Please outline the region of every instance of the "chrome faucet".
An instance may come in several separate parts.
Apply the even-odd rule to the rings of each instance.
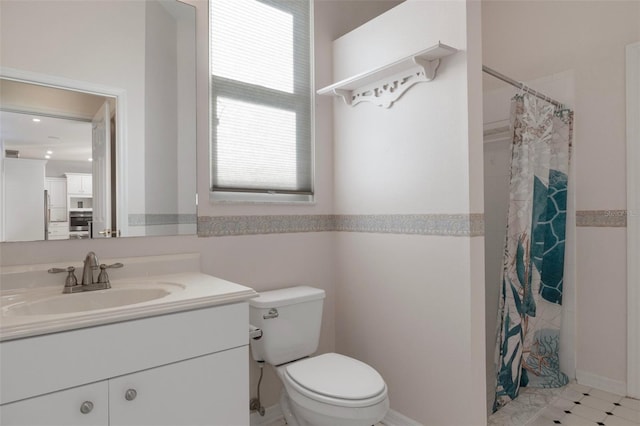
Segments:
[[[124,266],[122,263],[115,263],[111,265],[100,264],[95,253],[91,251],[85,257],[81,284],[78,284],[74,273],[75,267],[71,266],[67,268],[52,268],[47,271],[50,273],[68,272],[68,275],[65,281],[65,286],[62,293],[74,293],[86,291],[109,289],[111,286],[106,269],[111,268],[120,268]],[[99,269],[101,269],[96,281],[94,278],[94,270]]]
[[[99,269],[99,263],[97,257],[93,251],[86,254],[84,262],[81,285],[89,285],[95,283],[94,279],[93,270]]]

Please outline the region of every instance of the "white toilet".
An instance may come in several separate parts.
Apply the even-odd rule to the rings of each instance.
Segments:
[[[340,354],[330,353],[309,357],[318,347],[325,290],[302,286],[271,291],[261,292],[259,297],[250,300],[250,323],[262,330],[262,337],[257,340],[251,340],[252,356],[257,361],[263,361],[274,366],[284,386],[280,402],[281,408],[289,426],[370,426],[380,421],[390,408],[386,384],[378,372],[367,364]]]

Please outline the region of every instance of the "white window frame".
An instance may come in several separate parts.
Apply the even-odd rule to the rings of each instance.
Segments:
[[[304,16],[297,5],[304,1],[309,1],[309,10],[307,15],[309,34],[309,70],[294,70],[294,88],[295,80],[306,74],[309,79],[309,92],[306,96],[300,93],[287,93],[282,91],[214,75],[210,68],[209,72],[210,84],[209,96],[210,108],[210,136],[209,141],[210,157],[209,162],[210,178],[209,185],[210,191],[209,198],[212,203],[262,203],[309,204],[314,202],[315,162],[315,149],[314,145],[315,127],[314,92],[313,7],[313,0],[282,1],[278,0],[257,0],[263,3],[292,14],[294,18],[294,26],[299,25]],[[296,122],[297,144],[309,144],[310,155],[309,164],[311,187],[310,192],[263,189],[235,189],[215,188],[214,179],[216,163],[215,154],[217,110],[217,96],[268,107],[282,108],[284,104],[290,111],[295,112],[309,108],[308,122],[309,135],[306,137],[300,134],[305,127]],[[299,48],[300,42],[294,42],[294,49]],[[211,43],[211,34],[209,34],[209,43]]]

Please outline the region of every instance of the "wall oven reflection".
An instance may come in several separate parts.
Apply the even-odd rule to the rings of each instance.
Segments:
[[[92,220],[92,211],[73,211],[73,210],[69,212],[69,237],[72,239],[76,239],[89,238],[90,234],[90,227]]]

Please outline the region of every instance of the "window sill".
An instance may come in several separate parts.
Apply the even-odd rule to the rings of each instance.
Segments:
[[[209,201],[213,204],[251,204],[264,205],[268,204],[273,205],[288,205],[311,206],[316,204],[313,195],[289,194],[248,193],[246,192],[213,192],[209,191]]]

